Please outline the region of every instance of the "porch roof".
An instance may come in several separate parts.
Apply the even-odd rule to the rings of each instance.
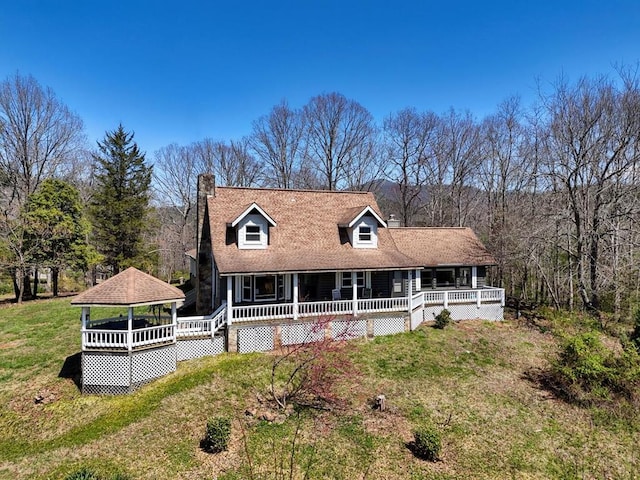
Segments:
[[[404,227],[402,228],[391,228],[389,231],[399,249],[424,267],[451,266],[465,265],[472,266],[481,266],[496,265],[496,260],[487,250],[477,237],[471,228],[465,227]]]
[[[168,303],[176,301],[183,301],[185,297],[184,293],[179,289],[170,285],[163,281],[138,270],[133,267],[129,268],[80,294],[71,301],[72,305],[85,306],[99,305],[104,306],[131,306],[148,305]]]
[[[352,216],[369,206],[378,217],[383,217],[371,192],[349,192],[218,187],[215,195],[208,198],[209,217],[213,255],[220,274],[278,272],[396,269],[418,268],[420,264],[399,250],[387,228],[378,228],[378,248],[364,249],[353,248],[345,229],[338,226],[347,217]],[[277,220],[277,226],[269,229],[269,244],[265,250],[239,250],[235,241],[230,241],[227,236],[227,219],[236,219],[254,201]]]

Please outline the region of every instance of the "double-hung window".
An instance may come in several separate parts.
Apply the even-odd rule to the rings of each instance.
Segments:
[[[246,243],[261,243],[261,231],[260,226],[254,225],[246,225],[245,230],[245,239]]]
[[[342,288],[352,288],[352,272],[342,272]],[[357,286],[358,288],[365,287],[365,272],[355,272]]]
[[[359,242],[366,243],[370,243],[372,240],[372,236],[371,227],[369,226],[364,226],[364,225],[359,227]]]

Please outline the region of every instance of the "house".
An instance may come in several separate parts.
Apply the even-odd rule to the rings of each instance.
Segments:
[[[199,182],[197,269],[197,305],[200,314],[226,308],[228,349],[244,351],[269,349],[278,344],[302,340],[309,330],[304,324],[321,315],[357,317],[362,334],[391,333],[414,328],[424,320],[433,319],[443,308],[449,308],[454,319],[502,319],[504,290],[491,288],[486,284],[487,268],[496,262],[469,228],[402,228],[393,220],[385,220],[372,192],[321,191],[227,187],[215,186],[213,176],[201,176]]]
[[[445,307],[456,320],[479,318],[498,321],[503,317],[504,290],[487,286],[487,268],[496,262],[469,228],[402,228],[394,218],[385,219],[372,193],[223,187],[215,186],[213,175],[201,175],[198,180],[197,251],[189,252],[194,270],[196,315],[185,317],[178,314],[178,304],[187,302],[190,296],[142,272],[130,268],[76,297],[71,303],[82,307],[82,361],[83,391],[101,393],[129,392],[144,383],[174,370],[177,361],[228,352],[269,351],[279,346],[309,342],[328,337],[340,339],[391,334],[414,329],[425,320],[433,320]],[[126,316],[94,318],[89,309],[103,306],[122,307]],[[139,310],[154,307],[151,315]]]

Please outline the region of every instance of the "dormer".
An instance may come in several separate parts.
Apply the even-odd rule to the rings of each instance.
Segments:
[[[386,224],[382,218],[369,206],[364,206],[349,210],[343,218],[343,220],[338,226],[346,229],[351,244],[353,248],[369,249],[378,247],[378,226],[386,228]]]
[[[237,245],[239,249],[266,249],[269,243],[269,226],[275,227],[276,223],[261,207],[254,202],[228,225],[236,230]]]

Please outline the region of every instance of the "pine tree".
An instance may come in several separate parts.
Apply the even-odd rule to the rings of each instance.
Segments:
[[[148,216],[152,167],[145,164],[145,155],[139,149],[137,144],[133,141],[134,133],[126,132],[121,124],[116,130],[106,133],[104,140],[98,143],[100,153],[93,156],[97,167],[95,193],[92,200],[90,209],[94,230],[94,238],[97,250],[104,255],[106,264],[115,274],[127,266],[141,264],[145,253],[142,238],[148,223]]]

